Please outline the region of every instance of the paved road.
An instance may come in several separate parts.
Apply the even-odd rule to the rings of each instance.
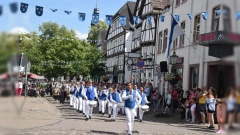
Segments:
[[[94,108],[94,113],[91,120],[85,122],[85,117],[81,114],[69,107],[69,101],[62,105],[57,101],[50,97],[40,98],[28,98],[18,97],[13,100],[9,99],[0,99],[0,103],[1,107],[0,110],[1,114],[0,119],[0,134],[5,134],[12,133],[10,134],[29,135],[50,135],[54,134],[59,135],[82,135],[89,134],[93,135],[97,134],[110,135],[110,134],[125,135],[127,132],[126,116],[119,114],[115,122],[105,114],[104,117],[97,113],[99,108]],[[168,117],[156,118],[151,115],[150,111],[149,114],[145,114],[142,124],[135,119],[134,128],[134,134],[145,135],[151,135],[155,134],[168,135],[172,134],[176,135],[213,134],[215,130],[209,130],[205,127],[208,125],[189,124],[182,121],[179,116],[172,117]],[[16,108],[20,110],[17,114]]]

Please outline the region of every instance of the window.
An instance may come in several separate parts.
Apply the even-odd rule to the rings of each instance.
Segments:
[[[180,5],[180,0],[176,0],[176,7]]]
[[[151,73],[150,72],[148,77],[151,77]]]
[[[159,53],[161,51],[163,42],[163,36],[161,31],[159,34],[159,38],[158,51]]]
[[[176,38],[173,42],[173,49],[176,49],[178,44],[178,38]]]
[[[164,33],[164,39],[163,43],[164,41],[163,46],[163,52],[165,52],[167,47],[168,35],[168,30],[165,30]]]
[[[185,34],[184,34],[180,36],[180,43],[179,41],[180,46],[184,46]],[[185,22],[182,22],[181,25],[182,30],[185,32]]]
[[[190,88],[196,88],[198,85],[198,75],[199,75],[198,71],[199,71],[198,67],[194,67],[190,68]]]
[[[231,20],[230,22],[231,18],[230,9],[228,7],[224,6],[223,7],[223,14],[222,12],[223,16],[223,21],[224,31],[231,31]]]
[[[193,37],[194,35],[194,40],[195,42],[199,40],[200,28],[200,17],[201,19],[200,15],[197,15],[195,18],[194,30],[194,34]]]
[[[213,21],[212,27],[212,31],[218,31],[219,29],[220,16],[221,15],[215,12],[216,10],[220,10],[220,6],[219,6],[215,8],[214,8],[212,13],[213,13],[212,19]]]

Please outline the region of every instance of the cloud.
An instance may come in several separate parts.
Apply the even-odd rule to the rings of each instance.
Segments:
[[[25,34],[29,33],[25,28],[21,27],[16,27],[11,30],[10,31],[11,34]]]
[[[88,35],[89,34],[85,34],[80,32],[76,30],[75,29],[76,37],[78,37],[80,39],[87,39]]]

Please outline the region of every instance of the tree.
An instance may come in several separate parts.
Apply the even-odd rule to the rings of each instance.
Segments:
[[[88,41],[89,40],[93,41],[91,43],[92,45],[96,45],[96,41],[94,40],[98,40],[98,35],[100,30],[107,30],[108,26],[106,25],[105,21],[100,20],[99,23],[91,27],[90,30],[88,37]]]

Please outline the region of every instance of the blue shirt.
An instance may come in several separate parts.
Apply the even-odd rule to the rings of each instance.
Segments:
[[[148,88],[146,88],[144,92],[146,93],[146,96],[149,96],[150,92],[150,89]]]

